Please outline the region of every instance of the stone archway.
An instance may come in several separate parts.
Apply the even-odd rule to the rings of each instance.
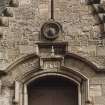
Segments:
[[[56,78],[60,77],[67,80],[72,83],[76,85],[72,85],[75,87],[75,91],[77,91],[76,93],[74,92],[77,99],[76,100],[77,104],[76,102],[75,105],[85,105],[87,100],[88,100],[88,79],[84,77],[82,77],[84,76],[78,73],[59,71],[60,72],[56,71],[54,72],[52,71],[40,71],[42,72],[38,72],[34,74],[34,73],[29,77],[31,78],[26,78],[23,84],[24,84],[22,88],[20,89],[24,91],[21,93],[25,93],[23,94],[22,95],[23,98],[21,99],[24,99],[22,103],[22,105],[28,105],[33,104],[29,101],[32,99],[28,99],[29,97],[29,89],[30,91],[29,87],[33,85],[29,85],[32,83],[38,80],[39,79],[43,79],[45,77],[56,77]],[[47,85],[49,85],[48,83]],[[19,104],[21,105],[21,103]],[[63,68],[62,69],[63,71]],[[31,95],[32,97],[32,94]]]
[[[80,90],[78,89],[79,87],[79,85],[74,82],[73,81],[63,77],[59,76],[53,76],[49,75],[51,76],[45,76],[41,78],[35,79],[37,80],[30,82],[32,83],[29,83],[27,87],[28,93],[28,104],[31,105],[66,105],[64,104],[69,105],[78,105],[78,101],[81,101],[78,99],[78,95]]]
[[[15,80],[15,89],[14,98],[13,102],[17,103],[19,105],[29,105],[28,102],[28,93],[27,88],[31,82],[35,81],[40,78],[42,78],[48,76],[60,77],[68,79],[69,81],[73,81],[74,83],[78,85],[78,105],[86,105],[89,98],[88,95],[89,89],[88,91],[89,80],[95,73],[95,71],[93,71],[98,69],[94,69],[95,67],[95,65],[91,65],[93,64],[84,60],[86,59],[81,59],[81,57],[68,54],[69,55],[64,56],[62,63],[61,62],[60,67],[55,70],[54,68],[48,69],[42,69],[43,65],[40,68],[40,57],[34,54],[33,55],[27,56],[22,59],[20,59],[15,63],[7,69],[7,74],[5,78],[2,78],[2,82],[3,81],[6,83],[8,83],[4,81],[9,81],[12,86]],[[49,59],[55,61],[55,60],[59,60],[56,62],[63,59],[54,58],[53,59]],[[49,60],[48,58],[47,60]],[[55,65],[55,63],[53,64]],[[75,66],[74,64],[75,62]],[[53,66],[55,67],[57,66]]]

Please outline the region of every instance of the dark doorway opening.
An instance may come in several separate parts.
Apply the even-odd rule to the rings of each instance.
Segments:
[[[57,76],[59,77],[53,76],[48,76],[44,77],[37,79],[29,84],[28,87],[28,105],[78,105],[78,85],[72,81],[68,79],[61,77]]]

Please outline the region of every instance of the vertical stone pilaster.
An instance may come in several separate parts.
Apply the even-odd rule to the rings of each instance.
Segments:
[[[22,92],[23,85],[20,90],[20,103],[19,101],[20,104],[18,105],[23,105],[23,90]]]
[[[20,83],[17,81],[15,81],[15,96],[14,103],[18,104],[20,99]]]
[[[27,87],[28,86],[24,85],[24,105],[28,105],[28,96]]]

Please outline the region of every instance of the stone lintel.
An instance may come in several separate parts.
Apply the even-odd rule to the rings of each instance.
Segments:
[[[48,42],[43,42],[45,41],[41,42],[43,41],[39,41],[35,43],[39,45],[39,46],[48,45],[68,45],[68,42],[63,41],[51,42],[52,41]]]
[[[60,41],[54,42],[56,41],[53,42],[49,41],[51,42],[47,41],[49,42],[43,42],[41,41],[40,43],[40,41],[36,43],[38,46],[38,51],[40,54],[44,52],[40,50],[44,49],[42,48],[46,49],[46,51],[47,53],[49,49],[50,50],[53,48],[55,55],[57,54],[58,55],[64,55],[68,50],[68,42],[64,42]]]

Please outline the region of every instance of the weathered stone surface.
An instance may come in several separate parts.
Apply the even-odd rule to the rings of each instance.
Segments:
[[[6,88],[3,88],[2,93],[2,95],[0,95],[0,105],[11,105],[11,101],[10,103],[11,98],[10,89]]]
[[[95,97],[94,100],[94,104],[104,105],[105,103],[105,98],[103,97]]]
[[[8,17],[0,17],[0,26],[8,27],[9,25],[9,21]]]
[[[97,47],[97,56],[105,56],[105,47]]]
[[[105,96],[105,85],[102,85],[102,95]]]
[[[89,15],[89,9],[87,5],[83,4],[81,4],[81,1],[71,1],[65,0],[67,1],[63,1],[57,0],[59,1],[55,1],[55,10],[55,20],[59,21],[62,24],[64,33],[64,37],[61,37],[61,39],[69,42],[70,51],[71,51],[74,53],[78,53],[82,55],[84,55],[84,57],[88,58],[91,56],[92,59],[97,62],[99,62],[102,60],[95,60],[95,56],[98,56],[98,49],[96,49],[97,45],[97,37],[100,31],[100,30],[99,26],[95,24],[96,22],[96,21],[90,13]],[[17,47],[16,51],[18,48],[20,51],[20,47],[22,43],[23,44],[34,46],[35,41],[37,41],[39,36],[41,27],[43,23],[47,21],[50,17],[50,2],[47,0],[39,0],[41,1],[33,0],[22,0],[20,1],[19,2],[19,7],[14,9],[13,8],[14,17],[16,18],[13,18],[9,19],[9,33],[6,33],[6,38],[5,42],[8,43],[8,47],[12,46],[17,46]],[[3,21],[4,25],[8,26],[8,22]],[[90,46],[90,42],[92,43]]]
[[[31,0],[22,0],[20,1],[19,2],[20,6],[23,5],[27,5],[31,4]]]
[[[3,11],[3,15],[8,17],[12,17],[13,15],[13,8],[9,7],[8,7]]]
[[[33,46],[21,45],[19,47],[21,55],[22,54],[30,54],[35,52],[35,47]]]
[[[19,5],[19,1],[17,0],[10,0],[9,2],[9,6],[14,7],[18,7]]]
[[[91,80],[90,78],[90,84],[95,84],[93,85],[98,84],[103,85],[101,84],[105,85],[105,78],[103,74],[99,75],[101,76],[96,76],[98,75],[94,76]]]
[[[0,15],[1,17],[4,10],[8,5],[9,4],[9,0],[0,0]]]
[[[39,60],[37,57],[30,58],[32,59],[26,57],[26,62],[24,62],[20,61],[20,63],[16,65],[17,64],[12,64],[16,66],[12,67],[12,65],[10,66],[8,70],[11,72],[11,73],[7,75],[7,76],[2,79],[4,87],[5,86],[11,87],[13,85],[14,81],[18,79],[19,80],[20,79],[21,81],[21,77],[22,78],[26,75],[31,73],[29,72],[38,71],[39,65],[40,67]],[[23,56],[23,61],[25,61],[25,59]],[[17,63],[16,61],[15,63]]]
[[[93,96],[102,96],[102,89],[101,85],[90,85],[90,90],[89,90],[91,98]]]
[[[16,59],[21,57],[23,55],[38,52],[37,54],[40,55],[38,51],[37,52],[38,48],[36,48],[36,42],[41,40],[39,36],[41,35],[40,30],[43,24],[47,21],[49,21],[50,16],[51,18],[50,0],[18,0],[12,0],[12,2],[8,5],[12,6],[7,8],[9,9],[8,13],[11,14],[11,9],[14,17],[0,17],[0,31],[2,31],[3,35],[3,36],[0,40],[0,69],[6,70],[6,68],[11,62],[15,62]],[[103,67],[105,66],[105,39],[103,39],[103,40],[99,38],[101,30],[99,26],[97,21],[91,13],[90,7],[82,3],[86,0],[54,0],[54,17],[55,21],[57,21],[62,24],[63,30],[62,35],[60,35],[56,41],[63,41],[68,42],[68,51],[83,57],[89,60],[93,63],[97,65],[99,65]],[[79,59],[69,58],[71,59],[66,59],[65,62],[64,66],[68,67],[69,68],[73,68],[75,71],[80,73],[89,79],[90,91],[90,96],[94,96],[95,105],[104,105],[105,101],[105,74],[95,72],[90,66],[83,62]],[[0,94],[0,105],[11,105],[12,99],[14,96],[14,92],[9,92],[12,90],[9,88],[7,89],[8,86],[11,86],[16,79],[20,78],[24,75],[34,70],[37,71],[37,70],[39,66],[39,59],[36,59],[32,58],[24,61],[16,65],[8,74],[8,75],[2,78],[4,89],[3,87],[2,94]],[[57,62],[53,62],[53,66],[51,65],[52,61],[51,62],[47,62],[44,66],[45,68],[49,68],[49,66],[52,70],[53,68],[59,66],[59,64],[54,64]],[[42,48],[43,57],[45,53],[46,52],[50,52],[50,50],[45,50],[47,49]],[[98,46],[99,42],[101,42],[102,47]],[[18,8],[13,8],[13,7],[17,7]],[[103,0],[101,0],[102,4]],[[43,40],[46,41],[48,40]]]

